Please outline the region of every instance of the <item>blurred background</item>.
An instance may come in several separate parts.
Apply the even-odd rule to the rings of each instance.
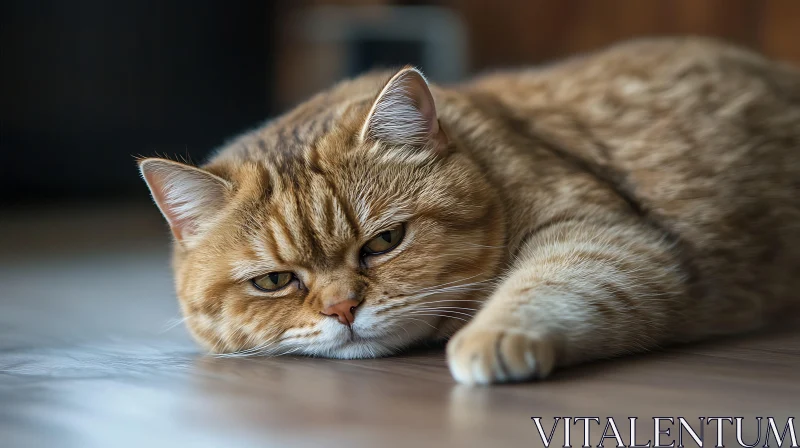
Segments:
[[[195,1],[3,0],[0,4],[0,136],[2,204],[6,210],[80,203],[146,202],[148,198],[133,163],[134,155],[182,155],[199,162],[228,138],[284,110],[333,82],[376,66],[419,65],[436,82],[450,82],[493,68],[536,64],[601,47],[618,40],[651,35],[694,34],[720,37],[761,51],[773,57],[800,62],[800,2],[793,0],[590,0],[293,1]]]

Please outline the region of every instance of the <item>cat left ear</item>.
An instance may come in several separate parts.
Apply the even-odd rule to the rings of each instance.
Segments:
[[[231,189],[229,182],[202,169],[169,160],[156,158],[147,158],[139,162],[140,171],[151,192],[154,201],[166,219],[177,241],[185,242],[199,235],[213,220],[219,211],[224,207],[227,194]]]
[[[361,142],[372,139],[392,144],[424,147],[433,145],[438,148],[445,148],[447,139],[439,124],[434,100],[426,80],[420,71],[412,67],[406,67],[397,72],[386,84],[379,94],[372,106],[360,133]]]

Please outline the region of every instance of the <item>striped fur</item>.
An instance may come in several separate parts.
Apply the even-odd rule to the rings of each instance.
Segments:
[[[800,72],[745,51],[701,38],[637,41],[542,69],[494,74],[452,88],[427,87],[420,73],[407,68],[398,73],[372,73],[338,85],[224,147],[202,170],[217,189],[201,189],[197,196],[157,159],[142,162],[144,176],[169,220],[171,197],[191,224],[191,238],[176,239],[174,265],[178,295],[191,332],[210,350],[230,356],[292,353],[344,358],[385,356],[422,341],[449,337],[448,364],[458,382],[483,384],[543,377],[556,367],[757,328],[798,303],[800,243]],[[373,236],[398,223],[406,223],[406,235],[396,250],[360,261],[360,248]],[[253,288],[249,279],[274,271],[293,271],[300,281],[270,294]],[[343,296],[360,301],[350,330],[320,311]]]

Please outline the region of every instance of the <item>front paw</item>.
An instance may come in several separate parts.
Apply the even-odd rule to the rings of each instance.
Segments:
[[[550,373],[554,365],[554,351],[553,344],[545,338],[517,331],[474,328],[466,327],[452,338],[447,346],[447,360],[452,375],[459,383],[484,385],[493,383],[514,382],[543,377]]]

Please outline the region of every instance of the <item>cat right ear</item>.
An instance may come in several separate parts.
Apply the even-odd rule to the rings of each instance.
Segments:
[[[419,70],[409,66],[402,69],[389,79],[375,100],[366,118],[359,135],[361,142],[373,139],[396,145],[442,149],[447,146],[447,137],[439,125],[434,98],[425,78]]]
[[[151,192],[153,199],[167,221],[177,241],[182,242],[200,234],[222,208],[231,186],[227,181],[204,170],[180,163],[160,158],[146,158],[139,162],[140,171]]]

